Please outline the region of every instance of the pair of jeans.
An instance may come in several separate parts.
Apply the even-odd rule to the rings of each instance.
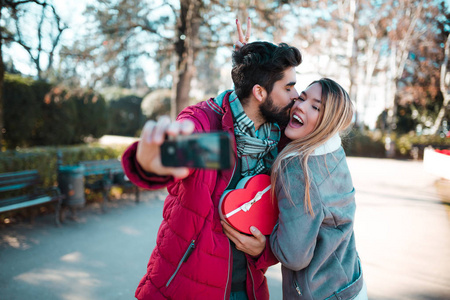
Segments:
[[[248,300],[248,299],[247,295],[245,291],[239,291],[235,292],[231,292],[230,296],[230,300]]]

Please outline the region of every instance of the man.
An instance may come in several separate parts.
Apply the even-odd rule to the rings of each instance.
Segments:
[[[227,227],[222,228],[217,207],[221,196],[226,188],[233,188],[238,180],[244,176],[267,173],[277,154],[281,133],[278,123],[285,122],[293,99],[299,97],[294,87],[296,80],[295,68],[303,61],[299,50],[284,44],[276,45],[266,42],[255,42],[245,45],[233,54],[232,78],[235,86],[235,91],[226,91],[215,98],[204,101],[183,110],[174,123],[167,117],[160,118],[157,123],[149,120],[144,127],[140,141],[127,148],[122,160],[126,174],[130,180],[141,187],[153,189],[167,187],[169,194],[165,201],[163,213],[164,219],[158,231],[156,246],[151,255],[146,274],[138,286],[135,296],[140,299],[270,299],[264,273],[269,266],[277,262],[270,250],[265,237],[257,228],[252,227],[253,237],[240,234]],[[235,138],[236,165],[233,169],[217,171],[181,168],[162,167],[159,148],[166,134],[171,136],[219,130],[230,132]],[[224,234],[224,229],[231,241]]]

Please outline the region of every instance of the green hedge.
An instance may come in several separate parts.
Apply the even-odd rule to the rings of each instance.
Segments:
[[[4,119],[4,132],[3,147],[7,149],[14,149],[18,147],[29,147],[43,145],[70,145],[82,143],[86,137],[99,138],[108,132],[109,116],[106,102],[102,96],[91,90],[69,90],[63,87],[56,87],[44,82],[21,77],[17,75],[5,74],[5,79],[3,93],[4,109],[3,113]]]
[[[425,147],[431,146],[437,149],[446,149],[450,148],[450,138],[445,138],[438,136],[422,135],[418,136],[414,134],[407,134],[396,137],[393,139],[395,143],[397,157],[406,158],[412,158],[419,159],[423,158],[423,151]]]
[[[139,135],[139,132],[143,126],[145,122],[145,117],[142,113],[141,107],[142,99],[143,98],[132,95],[124,96],[109,102],[109,134],[113,135],[126,136],[134,137]]]
[[[17,75],[13,75],[5,74],[5,78],[3,96],[4,135],[3,136],[7,147],[12,148],[18,145],[27,146],[32,138],[34,133],[36,132],[35,127],[42,118],[39,100],[37,98],[37,93],[34,92],[33,86],[35,82],[32,80],[27,78],[23,78]]]
[[[358,129],[353,129],[350,133],[343,137],[342,140],[343,146],[348,156],[373,157],[380,158],[385,157],[385,148],[382,135],[378,132],[362,131]]]
[[[364,131],[353,129],[348,135],[343,137],[343,146],[348,156],[352,156],[373,157],[382,158],[386,157],[385,143],[387,136],[379,131]],[[398,135],[394,133],[390,135],[390,140],[394,143],[395,151],[395,158],[406,159],[423,159],[423,149],[429,146],[439,149],[450,149],[450,138],[444,138],[437,136],[422,135],[418,136],[414,134],[408,134]]]
[[[53,186],[57,184],[57,153],[59,149],[62,153],[62,159],[63,165],[72,165],[76,164],[80,161],[89,160],[97,160],[119,158],[125,148],[117,148],[93,146],[84,146],[50,147],[35,147],[26,149],[12,150],[0,153],[0,173],[33,169],[37,169],[42,178],[44,187]]]

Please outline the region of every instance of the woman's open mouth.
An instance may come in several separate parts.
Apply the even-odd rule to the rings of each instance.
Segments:
[[[289,125],[292,127],[297,128],[303,126],[304,124],[303,120],[298,115],[294,114],[293,114],[290,121]]]

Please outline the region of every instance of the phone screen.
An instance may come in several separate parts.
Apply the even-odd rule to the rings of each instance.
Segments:
[[[165,141],[161,147],[161,155],[163,165],[168,166],[179,167],[183,166],[193,168],[216,169],[226,169],[230,167],[231,163],[231,156],[230,137],[228,133],[222,132],[214,132],[212,133],[198,133],[186,136],[178,136],[175,138]]]

